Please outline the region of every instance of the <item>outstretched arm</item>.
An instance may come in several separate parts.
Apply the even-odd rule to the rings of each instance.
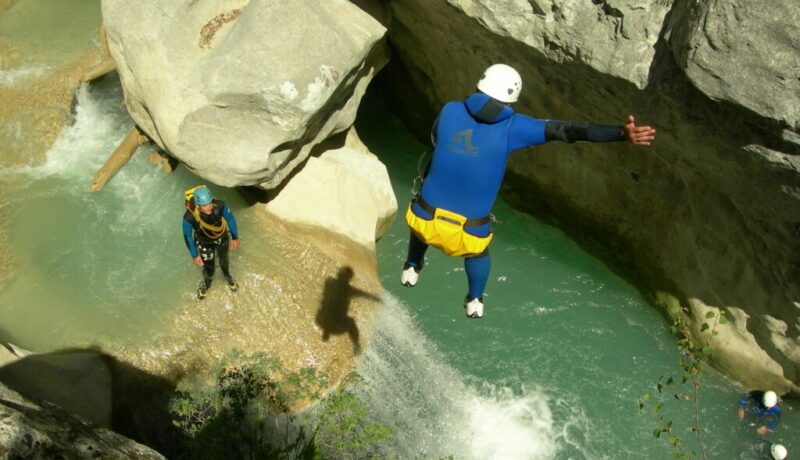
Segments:
[[[627,141],[637,145],[650,145],[650,141],[654,139],[655,130],[649,126],[636,126],[634,118],[631,114],[624,126],[604,125],[586,122],[547,120],[544,131],[546,141],[581,142],[608,142]]]

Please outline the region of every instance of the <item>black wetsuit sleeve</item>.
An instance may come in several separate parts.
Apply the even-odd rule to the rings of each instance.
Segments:
[[[548,141],[561,141],[570,143],[577,142],[616,142],[625,140],[623,133],[622,126],[603,125],[586,122],[565,121],[547,120],[545,124],[545,139]]]

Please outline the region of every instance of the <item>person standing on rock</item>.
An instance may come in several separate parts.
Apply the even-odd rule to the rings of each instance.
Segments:
[[[740,401],[737,413],[740,420],[744,420],[746,413],[750,412],[758,418],[758,427],[756,431],[758,435],[764,435],[769,431],[774,431],[780,422],[781,416],[781,411],[778,402],[778,395],[773,391],[766,391],[754,390],[744,395]]]
[[[510,105],[518,100],[522,85],[520,74],[508,65],[496,64],[488,67],[476,85],[478,91],[464,100],[446,103],[432,127],[433,156],[419,193],[406,210],[406,219],[411,231],[407,258],[402,269],[401,283],[409,288],[415,286],[424,263],[424,255],[430,244],[448,255],[463,257],[468,281],[468,292],[463,303],[468,318],[482,318],[484,313],[483,297],[490,270],[489,244],[493,236],[489,215],[498,193],[510,152],[522,148],[552,141],[577,142],[604,142],[627,141],[635,145],[650,145],[656,131],[648,126],[636,126],[633,115],[628,117],[624,125],[610,126],[584,122],[541,120],[515,113]]]
[[[183,231],[184,239],[194,264],[203,268],[202,272],[203,278],[197,290],[197,296],[199,300],[204,300],[213,280],[217,255],[228,288],[234,293],[238,288],[229,270],[229,262],[228,255],[229,249],[237,250],[239,243],[236,221],[228,206],[222,200],[214,199],[209,189],[205,186],[198,186],[185,192],[186,204],[187,209],[183,217]]]

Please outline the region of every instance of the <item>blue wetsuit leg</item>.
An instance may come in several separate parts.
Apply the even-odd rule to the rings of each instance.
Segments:
[[[429,246],[418,238],[413,232],[410,232],[408,251],[406,262],[409,265],[421,269],[423,265],[424,256]]]
[[[491,265],[491,258],[487,249],[484,254],[476,257],[468,257],[464,259],[465,270],[468,278],[469,290],[468,296],[469,300],[483,297],[484,292],[489,276]]]

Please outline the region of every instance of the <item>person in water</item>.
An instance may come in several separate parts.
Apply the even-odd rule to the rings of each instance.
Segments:
[[[753,451],[757,459],[770,460],[785,460],[788,455],[788,450],[784,445],[767,440],[767,439],[762,438],[755,447]]]
[[[778,402],[778,395],[773,391],[764,391],[756,390],[745,394],[740,400],[737,414],[740,420],[744,420],[746,413],[750,412],[758,418],[758,427],[756,431],[758,435],[764,435],[769,431],[774,431],[780,422],[781,416],[781,411]]]
[[[235,250],[239,247],[239,238],[235,219],[228,206],[222,200],[214,199],[209,189],[203,185],[187,191],[187,209],[183,217],[183,229],[184,239],[194,264],[203,268],[202,273],[203,278],[197,290],[197,296],[200,300],[204,299],[212,283],[216,264],[216,258],[219,257],[220,265],[224,278],[229,289],[234,292],[239,288],[230,273],[228,256],[229,248]]]
[[[542,120],[515,113],[510,105],[518,100],[523,82],[517,71],[508,65],[496,64],[488,67],[477,84],[477,92],[462,101],[449,102],[441,110],[432,128],[433,156],[419,194],[409,205],[405,216],[411,231],[407,258],[402,269],[401,282],[406,287],[415,287],[424,264],[424,256],[430,244],[448,255],[463,257],[468,281],[468,292],[463,303],[468,318],[482,318],[484,313],[483,297],[490,270],[489,244],[492,238],[489,213],[496,199],[510,153],[515,150],[552,141],[574,142],[578,141],[595,142],[627,141],[635,145],[650,145],[656,131],[648,126],[636,126],[633,115],[628,117],[624,125],[610,126],[584,122]]]

